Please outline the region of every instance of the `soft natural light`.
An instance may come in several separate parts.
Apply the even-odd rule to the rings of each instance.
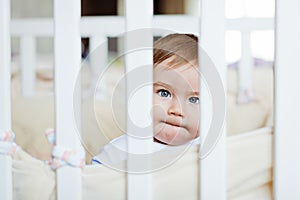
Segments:
[[[250,17],[274,17],[275,13],[275,0],[226,0],[225,9],[225,14],[226,18],[231,18]]]
[[[240,59],[241,55],[241,32],[239,31],[226,31],[225,36],[225,45],[226,47],[225,56],[227,63],[231,63],[236,61]]]
[[[246,10],[245,16],[248,17],[274,17],[275,11],[275,0],[242,0],[245,1],[245,12]]]
[[[243,4],[244,6],[243,0],[226,0],[225,3],[225,17],[228,18],[238,18],[243,17],[245,12]]]
[[[251,49],[253,57],[256,57],[271,61],[274,59],[274,31],[270,30],[271,31],[255,31],[251,33],[251,42],[250,40]]]
[[[225,9],[225,15],[227,19],[235,19],[247,17],[254,18],[269,18],[275,16],[275,0],[226,0]],[[274,30],[267,30],[265,31],[252,31],[251,36],[250,43],[252,55],[254,57],[260,58],[272,61],[274,58]],[[225,36],[226,54],[226,62],[231,63],[239,60],[241,55],[241,32],[237,31],[227,31]]]

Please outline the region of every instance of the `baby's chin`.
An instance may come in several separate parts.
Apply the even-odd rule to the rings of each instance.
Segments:
[[[154,128],[155,139],[165,144],[170,145],[181,145],[186,143],[192,140],[193,138],[191,134],[183,127],[173,126],[168,124],[162,123],[158,123]]]

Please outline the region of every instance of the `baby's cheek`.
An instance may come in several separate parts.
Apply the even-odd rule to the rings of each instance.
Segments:
[[[174,145],[173,143],[178,135],[178,130],[173,129],[170,127],[166,126],[162,126],[158,131],[158,132],[155,133],[155,138],[160,141],[164,143]]]
[[[200,110],[197,108],[190,108],[190,109],[187,113],[187,120],[191,128],[192,127],[193,129],[197,129],[199,125],[200,121]]]
[[[158,104],[154,104],[156,105],[153,105],[152,112],[154,121],[161,121],[165,119],[166,119],[166,114],[165,110],[163,106]]]
[[[190,134],[194,137],[198,137],[199,135],[199,127],[200,129],[199,119],[194,119],[196,118],[190,120],[189,130]]]

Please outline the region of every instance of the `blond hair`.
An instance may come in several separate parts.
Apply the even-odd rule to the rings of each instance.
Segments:
[[[154,47],[153,58],[154,66],[156,66],[164,61],[168,59],[170,59],[170,60],[169,64],[173,67],[177,67],[188,63],[193,63],[193,65],[197,65],[198,61],[198,37],[192,34],[180,34],[176,33],[178,34],[171,34],[161,38],[154,42]]]

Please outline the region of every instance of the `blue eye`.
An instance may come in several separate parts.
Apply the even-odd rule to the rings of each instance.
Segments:
[[[199,103],[199,98],[197,97],[191,97],[188,99],[190,103],[197,104]]]
[[[158,95],[162,97],[169,98],[171,97],[171,95],[169,91],[162,89],[158,91]]]

